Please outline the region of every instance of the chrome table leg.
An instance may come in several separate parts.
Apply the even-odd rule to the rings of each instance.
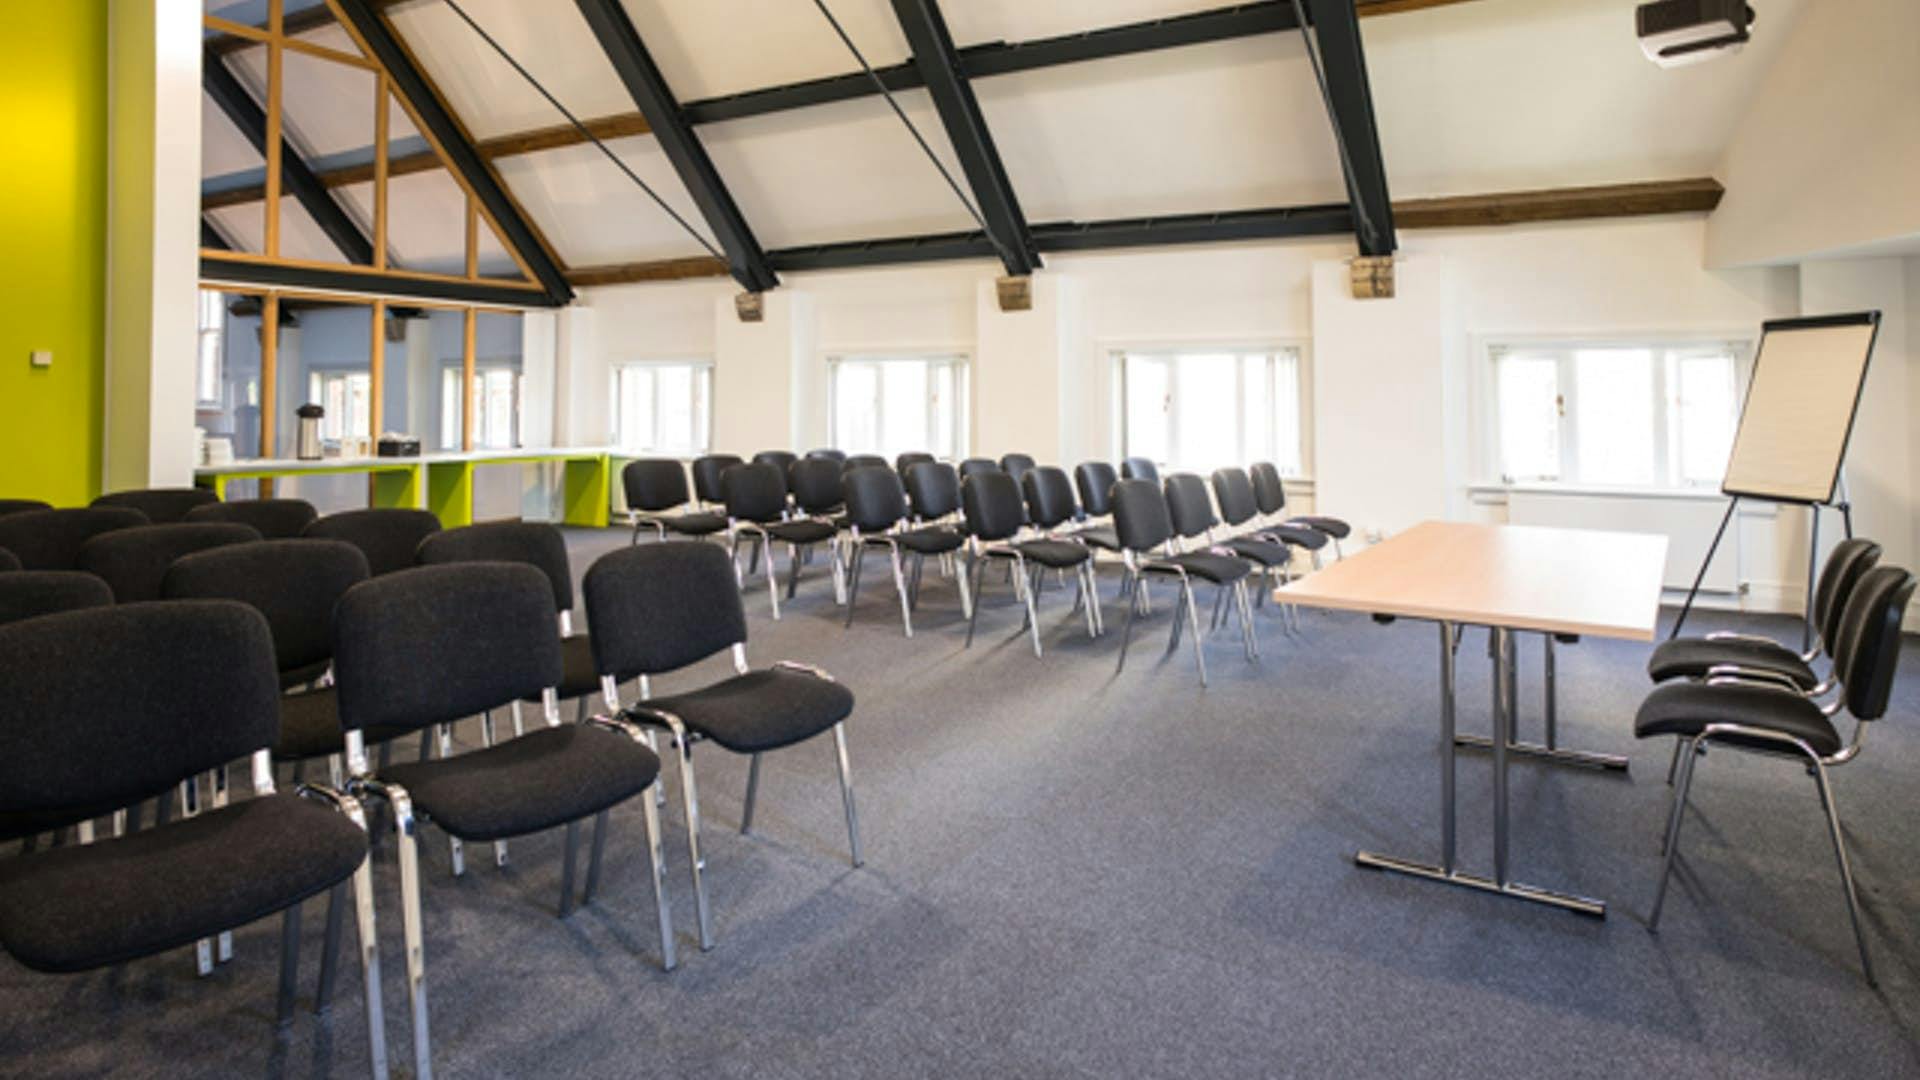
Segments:
[[[1545,634],[1545,704],[1545,744],[1522,742],[1511,736],[1507,748],[1509,753],[1558,764],[1603,771],[1627,772],[1630,763],[1625,756],[1560,748],[1557,739],[1557,680],[1553,635]],[[1491,744],[1486,737],[1472,734],[1456,734],[1455,741],[1460,746],[1475,749],[1489,749]]]

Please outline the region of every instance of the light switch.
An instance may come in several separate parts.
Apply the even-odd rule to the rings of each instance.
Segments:
[[[30,359],[32,367],[43,368],[51,367],[53,360],[53,354],[51,350],[36,350],[31,353]]]

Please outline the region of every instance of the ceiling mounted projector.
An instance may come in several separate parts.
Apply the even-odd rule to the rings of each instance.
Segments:
[[[1738,52],[1750,38],[1750,28],[1756,14],[1745,0],[1656,0],[1639,5],[1636,12],[1637,30],[1641,46],[1647,57],[1662,67],[1676,67]]]

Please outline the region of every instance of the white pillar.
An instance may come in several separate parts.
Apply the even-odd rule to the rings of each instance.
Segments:
[[[1009,452],[1029,453],[1042,464],[1057,464],[1066,469],[1092,455],[1090,410],[1094,381],[1085,326],[1080,281],[1044,270],[1031,278],[1032,307],[1025,311],[1001,311],[994,277],[976,283],[976,348],[972,377],[972,454],[996,459]]]
[[[793,444],[814,433],[797,430],[795,375],[815,362],[816,316],[812,295],[785,286],[765,294],[763,317],[758,323],[739,321],[731,294],[714,299],[715,353],[714,397],[717,403],[712,444],[715,452],[732,453],[748,458],[755,452],[768,449],[801,449]]]

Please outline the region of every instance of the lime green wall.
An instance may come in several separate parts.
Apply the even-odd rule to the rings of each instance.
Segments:
[[[8,2],[4,3],[6,32],[0,35],[0,231],[8,257],[0,260],[0,497],[34,497],[65,505],[82,504],[99,490],[104,399],[104,355],[108,53],[106,0],[61,0],[57,3]],[[53,350],[52,368],[32,369],[28,356],[35,349]]]

